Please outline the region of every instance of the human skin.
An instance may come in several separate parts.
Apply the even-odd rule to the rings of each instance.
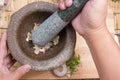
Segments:
[[[97,68],[99,75],[101,79],[102,80],[120,80],[120,75],[119,77],[120,71],[120,51],[119,47],[115,42],[109,31],[107,30],[106,25],[107,6],[107,0],[89,0],[87,4],[85,6],[80,14],[71,22],[76,31],[85,39],[89,47],[93,58]],[[20,67],[15,71],[14,72],[10,72],[9,69],[12,65],[14,62],[15,61],[11,61],[10,57],[6,57],[9,55],[7,55],[6,38],[6,33],[4,33],[1,40],[0,41],[0,80],[17,80],[21,78],[25,73],[29,71],[31,67],[29,65],[25,65]],[[59,4],[58,5],[61,10],[63,10],[67,7],[71,6],[72,2],[72,0],[61,0]]]
[[[9,53],[8,55],[8,51],[6,50],[8,50],[6,44],[6,40],[7,36],[6,33],[4,33],[1,38],[0,41],[0,80],[18,80],[26,73],[31,69],[31,66],[26,64],[27,65],[24,65],[15,70],[16,71],[11,72],[9,69],[10,67],[11,69],[11,67],[15,62],[15,61]]]
[[[87,44],[88,45],[90,50],[95,63],[101,80],[120,80],[120,49],[119,47],[114,40],[111,34],[108,30],[106,25],[107,7],[108,1],[106,0],[89,0],[85,6],[80,14],[71,22],[76,31],[86,40]],[[62,10],[65,10],[66,8],[71,6],[72,2],[72,0],[62,0],[58,3],[58,7]]]

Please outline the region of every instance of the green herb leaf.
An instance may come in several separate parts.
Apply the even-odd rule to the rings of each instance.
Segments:
[[[74,57],[66,62],[66,64],[68,68],[71,72],[71,74],[79,69],[78,68],[78,67],[80,63],[80,56],[79,55],[77,56],[75,55]]]

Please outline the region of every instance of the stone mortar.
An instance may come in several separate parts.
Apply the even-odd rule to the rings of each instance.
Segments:
[[[22,64],[29,64],[31,65],[33,70],[43,71],[48,70],[50,70],[58,67],[63,64],[72,57],[73,57],[74,53],[74,51],[76,40],[76,34],[74,30],[71,25],[72,24],[68,24],[59,34],[60,38],[60,41],[58,45],[53,47],[44,54],[40,54],[36,55],[34,54],[33,45],[27,42],[26,41],[26,36],[28,32],[30,32],[34,25],[34,23],[41,23],[47,18],[55,11],[57,10],[56,6],[53,4],[45,2],[36,2],[29,4],[22,8],[18,11],[14,13],[11,17],[11,19],[9,25],[7,34],[8,34],[7,38],[8,46],[10,50],[12,55],[16,60]]]
[[[37,44],[38,45],[43,46],[45,45],[53,39],[64,27],[66,27],[67,24],[70,24],[68,23],[78,15],[76,14],[79,14],[82,10],[84,6],[89,0],[73,0],[73,5],[72,3],[71,7],[67,8],[64,10],[58,10],[55,12],[42,23],[32,34],[32,39],[33,43]]]

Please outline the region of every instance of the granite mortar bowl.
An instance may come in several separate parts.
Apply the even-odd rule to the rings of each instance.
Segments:
[[[9,25],[7,34],[8,34],[7,38],[8,46],[10,50],[12,55],[16,60],[22,64],[29,64],[31,65],[33,70],[43,71],[48,70],[50,70],[58,67],[63,64],[68,60],[74,55],[74,51],[76,40],[76,34],[74,30],[70,24],[65,27],[58,35],[60,36],[60,39],[59,44],[51,48],[44,54],[37,54],[39,55],[34,54],[33,44],[26,42],[26,37],[27,33],[31,31],[33,29],[34,25],[34,23],[41,23],[47,18],[55,11],[57,10],[56,6],[53,4],[45,2],[36,2],[29,4],[22,8],[18,11],[14,13],[11,17],[11,19]]]

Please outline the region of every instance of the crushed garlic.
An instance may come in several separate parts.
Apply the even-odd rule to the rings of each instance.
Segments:
[[[38,45],[34,45],[33,50],[34,48],[34,53],[37,54],[39,54],[40,48],[39,49]]]
[[[32,41],[32,36],[30,32],[28,32],[27,35],[26,41],[29,42],[31,39]]]
[[[53,39],[54,40],[48,43],[48,44],[43,47],[39,46],[35,44],[32,45],[34,45],[33,50],[34,48],[34,54],[38,55],[40,53],[44,53],[52,47],[57,45],[59,42],[59,36],[58,36]],[[38,25],[40,24],[34,23],[34,26],[32,30],[31,31],[31,32],[28,32],[27,35],[26,40],[27,42],[32,41],[32,32],[40,26]]]
[[[53,44],[56,45],[59,43],[59,36],[58,36],[53,40]]]

